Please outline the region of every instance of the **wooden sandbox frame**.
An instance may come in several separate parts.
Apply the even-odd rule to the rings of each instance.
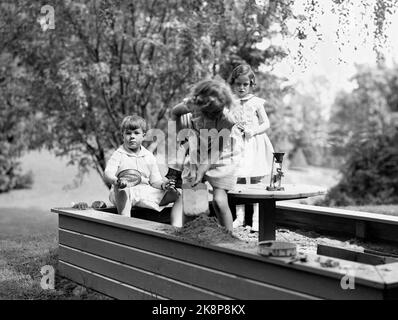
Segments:
[[[225,243],[217,244],[204,244],[182,239],[166,231],[163,223],[141,219],[124,217],[107,212],[92,209],[82,210],[60,208],[51,210],[59,215],[59,261],[58,270],[60,275],[111,297],[119,299],[174,299],[179,300],[240,299],[244,300],[259,299],[281,299],[285,300],[302,299],[366,299],[377,300],[398,298],[398,262],[376,266],[332,258],[343,268],[326,268],[321,266],[319,260],[324,261],[331,258],[325,256],[313,255],[307,257],[307,261],[295,261],[291,258],[276,258],[259,256],[255,251],[241,250]],[[341,286],[341,279],[348,275],[355,275],[355,290],[344,290]],[[282,210],[292,210],[296,213],[300,208],[305,216],[305,210],[299,206],[294,210],[294,206],[286,208],[281,204]],[[155,216],[163,217],[156,212]]]

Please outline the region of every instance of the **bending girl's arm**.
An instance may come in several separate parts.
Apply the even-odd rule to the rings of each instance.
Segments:
[[[259,116],[259,121],[260,125],[255,129],[254,135],[258,135],[262,134],[266,132],[266,130],[270,128],[270,123],[267,115],[265,110],[265,106],[261,105],[257,110],[258,118]]]
[[[171,113],[171,119],[173,120],[177,120],[180,116],[185,114],[190,113],[190,111],[187,106],[185,101],[183,101],[172,108]]]

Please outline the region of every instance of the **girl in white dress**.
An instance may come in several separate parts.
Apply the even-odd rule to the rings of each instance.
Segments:
[[[256,184],[261,182],[265,176],[269,175],[271,170],[274,149],[268,136],[265,131],[270,128],[270,123],[264,107],[266,100],[255,96],[252,92],[256,84],[254,73],[249,65],[238,65],[232,72],[229,82],[238,100],[237,107],[232,111],[239,124],[241,129],[244,133],[244,150],[238,172],[238,183]],[[249,221],[253,214],[253,205],[245,205],[245,215],[241,212],[237,211],[237,218],[234,222],[234,228],[244,224],[244,215]],[[258,231],[258,212],[253,218],[253,231]]]

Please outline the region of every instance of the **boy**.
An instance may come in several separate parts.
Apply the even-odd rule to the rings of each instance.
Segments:
[[[161,211],[159,204],[164,195],[165,191],[175,186],[173,181],[163,181],[154,155],[144,147],[142,145],[147,128],[146,121],[137,115],[132,115],[124,118],[121,124],[121,132],[123,136],[123,145],[118,148],[112,155],[107,164],[104,174],[105,181],[111,184],[110,200],[117,208],[118,213],[124,216],[130,216],[132,206],[136,206]],[[125,170],[134,171],[138,176],[137,185],[130,185],[127,179],[119,174]],[[172,214],[172,225],[173,223],[173,212]]]

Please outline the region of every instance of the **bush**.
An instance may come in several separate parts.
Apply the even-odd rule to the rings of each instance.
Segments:
[[[351,139],[350,148],[348,148],[347,160],[341,171],[342,173],[342,180],[333,188],[329,192],[322,204],[323,205],[338,206],[380,204],[389,204],[398,203],[398,126],[393,126],[375,135],[366,136],[362,133],[355,136]]]
[[[7,192],[14,189],[20,189],[31,188],[33,184],[33,174],[30,170],[28,173],[22,174],[18,162],[14,160],[7,158],[3,157],[2,158],[0,154],[0,193]]]

